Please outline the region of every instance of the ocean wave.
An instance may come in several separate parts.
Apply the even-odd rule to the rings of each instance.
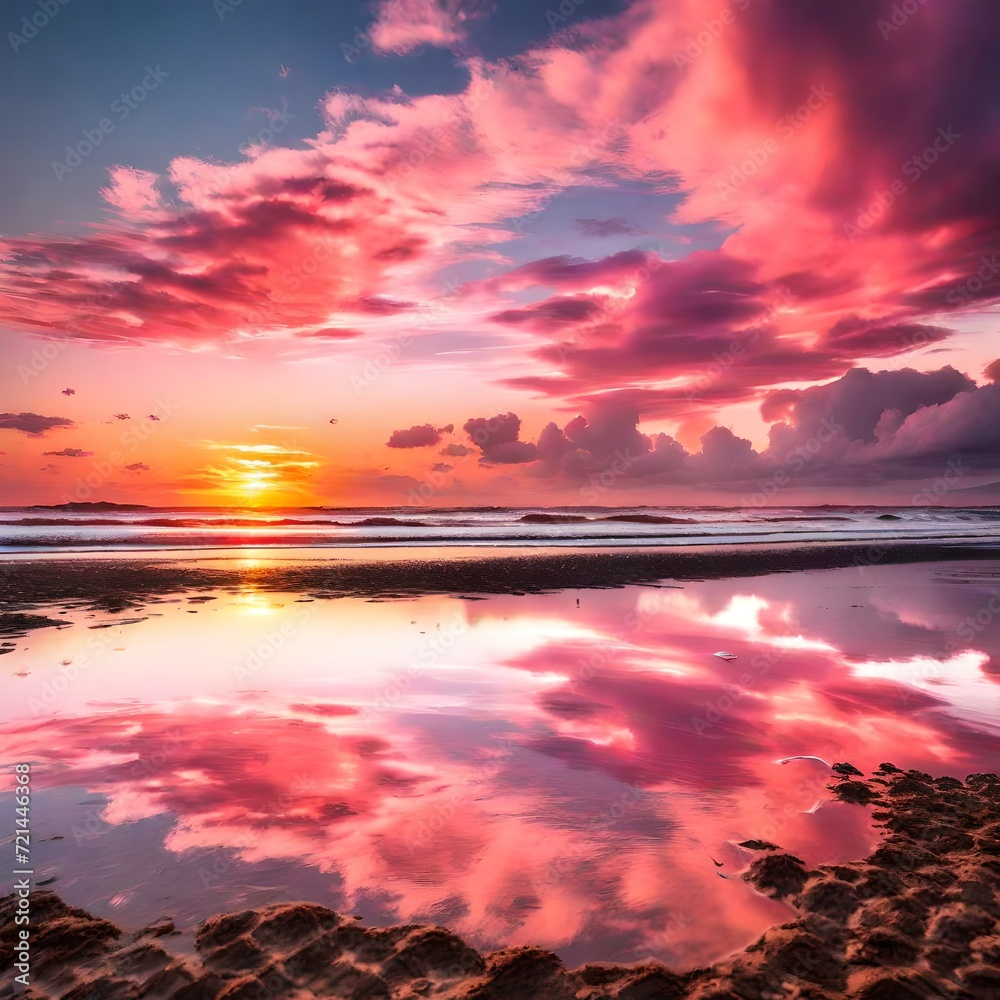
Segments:
[[[607,522],[620,522],[654,524],[693,524],[698,522],[690,518],[681,518],[661,515],[641,514],[617,514],[599,518],[596,520]]]
[[[585,516],[572,514],[552,514],[532,512],[524,515],[517,519],[519,523],[536,524],[560,524],[583,523],[590,522],[591,519]]]

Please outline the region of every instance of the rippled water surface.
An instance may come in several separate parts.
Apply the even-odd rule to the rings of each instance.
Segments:
[[[293,898],[309,898],[374,923],[433,921],[452,927],[482,948],[531,942],[556,949],[568,963],[658,957],[681,967],[706,962],[740,947],[789,911],[733,878],[753,856],[736,844],[751,837],[775,841],[813,863],[857,858],[877,837],[865,809],[830,801],[828,769],[808,760],[777,766],[777,757],[808,753],[871,770],[883,761],[957,776],[998,767],[1000,647],[1000,562],[854,568],[717,581],[481,599],[309,600],[300,595],[257,592],[178,594],[124,615],[41,609],[67,625],[28,632],[0,662],[0,759],[34,763],[33,852],[37,873],[70,902],[133,927],[168,914],[184,929],[220,910]]]

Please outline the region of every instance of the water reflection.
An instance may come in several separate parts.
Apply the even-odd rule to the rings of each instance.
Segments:
[[[776,841],[813,863],[854,859],[875,841],[865,810],[830,802],[828,770],[807,760],[776,768],[775,758],[799,753],[852,762],[867,772],[883,761],[958,775],[995,768],[1000,630],[990,621],[974,632],[963,626],[988,605],[997,570],[981,566],[880,567],[688,584],[462,601],[436,597],[410,601],[314,601],[297,594],[194,594],[150,605],[145,622],[120,624],[113,615],[72,615],[73,628],[34,632],[0,677],[2,761],[35,760],[37,857],[69,901],[138,925],[166,912],[188,923],[225,908],[304,896],[377,922],[433,920],[453,927],[483,948],[531,942],[555,948],[570,962],[655,956],[682,967],[706,962],[739,947],[788,911],[717,873],[738,873],[751,856],[736,844],[751,837]],[[711,656],[719,648],[738,654],[732,662]]]

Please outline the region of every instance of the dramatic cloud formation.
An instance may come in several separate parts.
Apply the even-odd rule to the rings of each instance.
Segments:
[[[543,428],[536,442],[520,440],[520,418],[514,413],[468,419],[463,428],[480,450],[482,464],[530,464],[533,475],[608,486],[652,482],[761,488],[763,480],[770,494],[792,485],[864,485],[894,477],[904,480],[940,475],[959,462],[963,472],[993,469],[1000,461],[1000,383],[980,386],[949,366],[935,372],[850,370],[842,379],[802,390],[779,390],[767,396],[762,406],[763,417],[772,424],[768,447],[761,453],[727,427],[715,426],[702,435],[700,451],[691,453],[667,434],[646,435],[638,429],[639,413],[612,403],[593,406],[587,416],[577,416],[561,428],[553,422]]]
[[[47,451],[42,454],[46,456],[79,457],[88,457],[93,455],[93,452],[84,451],[78,448],[67,447],[59,451]]]
[[[336,91],[323,104],[328,124],[308,152],[257,146],[243,162],[225,166],[179,157],[164,176],[119,168],[105,194],[124,221],[84,238],[4,240],[7,313],[20,326],[93,341],[160,340],[176,343],[290,333],[320,341],[330,336],[329,315],[363,318],[366,300],[387,290],[390,277],[418,292],[426,275],[477,239],[484,248],[506,234],[486,227],[533,210],[552,194],[598,168],[625,176],[675,176],[684,195],[674,221],[723,223],[734,233],[700,268],[738,281],[752,299],[743,311],[731,300],[714,313],[709,287],[686,296],[661,328],[648,329],[648,310],[677,287],[669,281],[620,311],[621,339],[641,353],[654,353],[678,320],[704,306],[721,331],[761,313],[778,288],[788,287],[802,308],[780,331],[802,347],[866,289],[879,288],[864,319],[872,331],[931,310],[956,310],[1000,296],[990,255],[997,234],[990,88],[982,84],[996,71],[989,42],[1000,13],[985,7],[976,31],[956,6],[926,10],[887,44],[876,24],[892,5],[854,1],[805,12],[789,0],[778,0],[735,21],[696,58],[688,54],[705,17],[695,0],[668,3],[635,3],[619,17],[601,22],[581,21],[558,42],[507,65],[469,61],[470,84],[460,95],[411,98],[399,92],[371,98]],[[463,12],[452,3],[391,0],[380,6],[373,38],[389,47],[455,40]],[[588,232],[605,234],[629,228],[614,218],[581,220]],[[913,103],[912,66],[922,65],[921,102]],[[438,179],[449,177],[448,202],[437,197]],[[896,335],[869,336],[877,353]],[[842,360],[835,344],[815,362]],[[913,109],[903,124],[896,111],[901,100]],[[967,73],[950,72],[958,50]],[[913,238],[936,230],[948,235],[934,241]],[[355,322],[330,339],[363,331]]]
[[[388,448],[405,449],[431,446],[439,443],[441,439],[441,432],[430,424],[424,424],[406,429],[394,430],[386,444]]]
[[[54,428],[75,426],[74,422],[68,418],[56,417],[47,417],[30,412],[15,413],[0,413],[0,429],[12,429],[20,431],[31,437],[42,437],[49,430]]]
[[[631,457],[623,479],[732,483],[784,465],[783,454],[815,439],[813,407],[841,411],[833,396],[788,396],[832,383],[851,396],[850,370],[883,368],[891,358],[920,370],[935,349],[982,371],[985,312],[1000,299],[1000,146],[995,109],[1000,8],[986,2],[923,4],[899,25],[895,0],[842,0],[833,6],[778,0],[733,4],[713,22],[700,0],[630,0],[610,16],[561,15],[520,54],[491,58],[474,54],[465,29],[487,6],[454,0],[380,0],[368,29],[374,53],[416,53],[423,46],[450,47],[467,79],[439,92],[340,88],[320,99],[321,126],[293,148],[254,140],[232,164],[179,155],[154,171],[118,165],[102,192],[110,217],[72,234],[0,237],[0,313],[7,325],[40,337],[101,347],[144,345],[307,360],[386,356],[409,386],[430,365],[495,385],[511,420],[466,427],[482,465],[531,466],[513,477],[593,469],[618,451]],[[868,399],[834,437],[800,475],[878,481],[924,467],[941,448],[989,455],[990,433],[973,427],[974,412],[992,413],[989,387],[956,389],[940,374],[914,391],[878,373],[872,388],[893,393],[872,424]],[[549,410],[534,428],[558,413],[588,415],[585,424],[552,423],[532,442],[520,438],[527,394]],[[775,426],[763,452],[760,425],[747,417],[761,404]],[[425,444],[408,444],[417,428],[392,433],[393,449],[434,445],[429,424]],[[640,447],[639,419],[676,433],[651,436]],[[944,421],[933,433],[920,406]],[[273,138],[288,109],[272,112]],[[391,419],[404,427],[415,415],[396,412]]]
[[[517,310],[507,310],[493,316],[495,322],[525,327],[545,338],[533,354],[558,374],[514,377],[507,384],[586,404],[611,390],[627,400],[629,393],[621,386],[643,382],[643,411],[648,414],[682,414],[707,406],[754,398],[762,388],[787,380],[812,380],[833,377],[850,367],[855,358],[899,355],[943,340],[953,331],[929,324],[873,322],[851,315],[818,334],[807,347],[783,331],[785,315],[794,315],[800,307],[786,285],[770,290],[756,279],[757,271],[746,263],[719,253],[695,253],[675,262],[651,254],[639,258],[624,252],[594,263],[554,257],[519,269],[507,277],[517,287],[543,285],[572,292]],[[596,284],[601,291],[583,296],[578,289]],[[651,376],[662,381],[650,388]]]

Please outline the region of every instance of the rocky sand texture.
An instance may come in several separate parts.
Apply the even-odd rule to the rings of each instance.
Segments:
[[[977,773],[962,781],[882,765],[870,780],[836,782],[830,786],[840,799],[870,808],[886,833],[880,847],[864,861],[809,869],[798,859],[764,842],[747,842],[755,857],[735,891],[756,891],[788,901],[795,918],[770,929],[742,952],[710,967],[679,973],[655,962],[629,966],[596,963],[568,971],[554,954],[537,948],[519,948],[481,955],[448,930],[429,926],[369,928],[320,906],[306,903],[274,906],[212,917],[197,931],[195,958],[171,954],[169,922],[133,934],[67,905],[52,892],[32,893],[31,986],[25,997],[70,1000],[121,1000],[146,997],[184,1000],[239,1000],[337,998],[349,1000],[413,1000],[430,997],[467,1000],[648,1000],[691,997],[700,1000],[857,997],[866,1000],[913,1000],[932,997],[1000,998],[1000,778]],[[1,997],[13,989],[14,896],[0,901]]]

